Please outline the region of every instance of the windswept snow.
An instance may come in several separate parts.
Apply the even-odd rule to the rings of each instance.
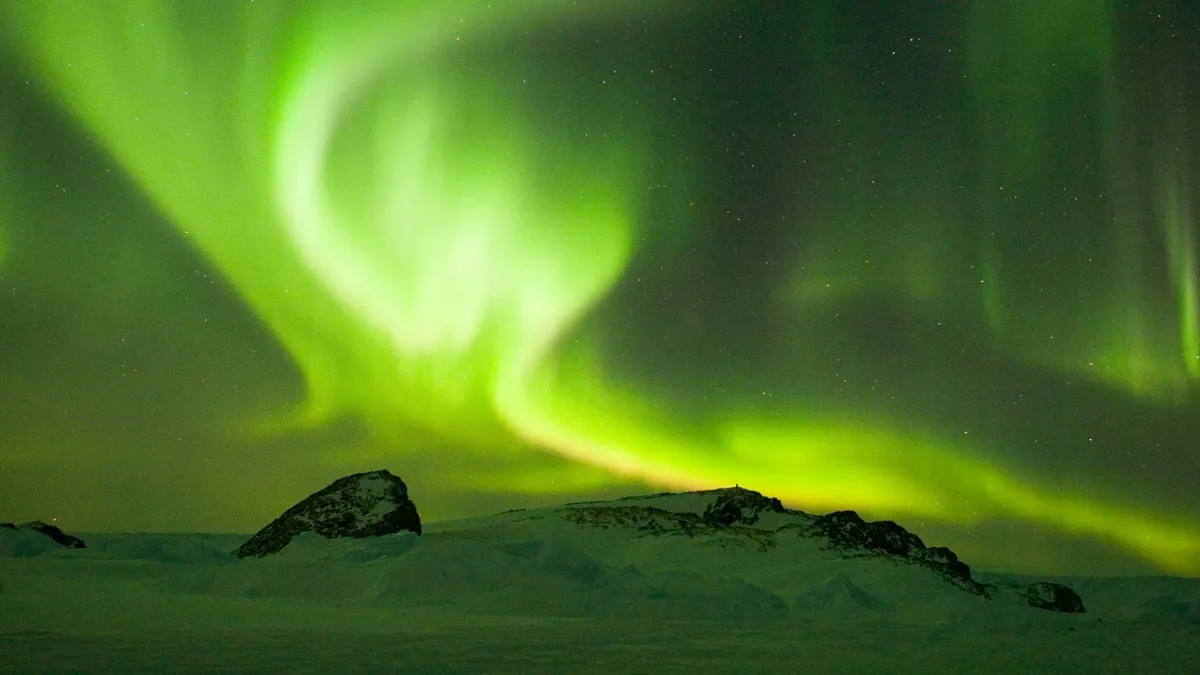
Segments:
[[[831,519],[778,509],[750,494],[717,491],[560,506],[426,526],[423,536],[408,531],[379,537],[328,539],[312,532],[298,534],[277,555],[239,559],[230,554],[246,537],[218,535],[84,535],[87,550],[44,549],[28,556],[0,550],[0,671],[166,672],[577,672],[1060,673],[1200,673],[1200,580],[1169,578],[1125,579],[1040,579],[973,573],[972,580],[990,593],[978,594],[909,554],[915,543],[887,524],[869,532],[849,518]],[[1052,600],[1056,588],[1077,590],[1088,612],[1073,614],[1030,607],[1028,592]],[[867,538],[837,547],[820,530],[820,522],[843,525]]]

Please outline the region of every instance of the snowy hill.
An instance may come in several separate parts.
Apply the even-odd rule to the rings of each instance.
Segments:
[[[31,556],[60,548],[75,549],[87,548],[85,543],[77,537],[65,533],[56,526],[39,521],[33,521],[19,525],[18,524],[0,522],[0,555],[19,556]]]
[[[558,557],[573,556],[575,568],[590,565],[600,585],[634,572],[652,581],[676,574],[709,581],[734,579],[747,585],[743,590],[771,598],[765,605],[802,613],[823,609],[809,600],[813,591],[833,584],[850,589],[857,606],[905,621],[940,621],[957,612],[986,612],[989,603],[1082,613],[1084,607],[1078,596],[1067,586],[1051,582],[1018,583],[1006,580],[985,584],[973,579],[969,567],[946,548],[928,547],[917,537],[891,521],[866,523],[851,511],[816,516],[784,508],[777,500],[746,489],[730,488],[701,492],[668,494],[517,512],[486,518],[432,526],[428,532],[504,552],[522,552],[528,561],[546,561],[544,550],[551,543]],[[661,589],[650,594],[660,600],[671,596]]]
[[[1056,672],[1192,672],[1177,666],[1200,659],[1200,581],[1187,579],[1036,579],[976,573],[947,549],[929,546],[895,522],[866,523],[850,511],[818,516],[787,509],[773,499],[740,487],[533,509],[440,523],[380,536],[328,538],[312,530],[294,534],[274,555],[238,557],[245,535],[87,535],[88,549],[45,548],[26,557],[0,556],[0,650],[18,657],[0,664],[4,672],[52,669],[118,672],[133,670],[322,671],[322,664],[338,663],[338,668],[419,672],[596,672],[726,672],[750,667],[767,672],[1030,672],[1050,668]],[[374,498],[338,502],[354,515],[387,498],[387,490],[362,491],[359,478],[352,493]],[[324,501],[329,522],[351,522]]]

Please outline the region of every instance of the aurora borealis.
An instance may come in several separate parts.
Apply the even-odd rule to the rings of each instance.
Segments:
[[[981,0],[895,8],[891,3],[618,1],[226,2],[132,0],[113,3],[45,1],[0,6],[0,519],[58,518],[69,529],[249,531],[334,476],[386,466],[408,481],[425,520],[570,499],[742,484],[812,511],[850,508],[899,521],[977,564],[1030,571],[1200,573],[1200,251],[1196,239],[1200,170],[1200,15],[1185,3]]]

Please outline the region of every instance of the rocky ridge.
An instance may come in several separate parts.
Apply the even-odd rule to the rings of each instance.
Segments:
[[[33,521],[21,524],[17,524],[5,522],[0,523],[0,529],[5,529],[17,531],[21,530],[38,532],[48,537],[56,543],[65,548],[72,549],[81,549],[86,548],[85,542],[79,538],[64,532],[56,526],[39,521]]]
[[[1065,585],[1052,582],[1040,582],[1021,587],[982,583],[973,577],[969,566],[947,547],[929,547],[917,536],[893,521],[865,521],[854,511],[840,511],[818,516],[785,508],[779,500],[744,488],[736,487],[688,494],[710,494],[715,496],[702,513],[681,512],[640,505],[574,505],[562,515],[566,521],[585,527],[630,529],[640,536],[660,536],[713,537],[726,546],[736,545],[751,546],[765,552],[777,546],[781,537],[794,536],[824,540],[824,549],[844,557],[876,557],[893,562],[924,567],[965,592],[989,598],[1001,593],[1014,592],[1031,607],[1065,613],[1082,613],[1086,609],[1077,593]],[[759,526],[762,516],[769,513],[786,515],[788,522],[773,528]]]
[[[386,469],[350,475],[340,479],[291,507],[234,551],[239,558],[268,556],[280,552],[300,533],[313,532],[329,539],[345,537],[358,538],[380,536],[406,531],[421,534],[421,523],[415,504],[409,499],[406,484]]]

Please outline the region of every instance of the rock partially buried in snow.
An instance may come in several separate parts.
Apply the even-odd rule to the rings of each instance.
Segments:
[[[39,521],[32,521],[20,525],[9,523],[0,523],[0,530],[7,530],[19,532],[23,531],[40,533],[59,546],[70,549],[81,549],[86,548],[85,543],[77,537],[65,533],[56,526]]]
[[[866,521],[853,511],[840,511],[818,516],[784,507],[779,499],[739,487],[685,493],[664,493],[603,503],[572,504],[562,517],[569,522],[590,528],[627,530],[638,536],[678,536],[710,538],[724,546],[739,544],[766,553],[776,548],[782,540],[793,537],[824,540],[823,549],[844,558],[878,558],[926,568],[964,592],[990,599],[1014,598],[1031,607],[1054,612],[1083,613],[1085,609],[1079,595],[1065,585],[1043,581],[1030,585],[1003,583],[982,583],[972,576],[971,568],[946,547],[928,547],[919,537],[893,521]],[[867,593],[836,578],[824,587],[811,589],[797,599],[797,606],[807,609],[840,603],[871,609],[878,607]]]
[[[944,547],[927,547],[920,538],[893,521],[865,521],[855,511],[845,510],[814,517],[811,524],[811,532],[827,538],[831,548],[848,555],[859,553],[880,555],[927,567],[953,584],[969,592],[979,595],[987,595],[986,587],[973,579],[970,569],[965,563],[961,562],[953,551]]]
[[[282,550],[298,535],[305,532],[313,532],[329,539],[345,537],[358,538],[380,536],[406,531],[421,534],[421,524],[415,504],[408,498],[407,487],[401,479],[385,469],[343,477],[293,506],[234,551],[239,558],[269,556]]]
[[[1081,613],[1085,611],[1081,598],[1074,590],[1062,584],[1051,582],[1039,582],[1028,585],[1025,591],[1026,598],[1030,606],[1044,610],[1068,613]]]
[[[761,512],[783,513],[787,511],[778,498],[767,497],[758,492],[738,487],[721,490],[716,499],[705,510],[702,517],[705,522],[715,525],[727,526],[736,524],[753,525],[758,522]]]

